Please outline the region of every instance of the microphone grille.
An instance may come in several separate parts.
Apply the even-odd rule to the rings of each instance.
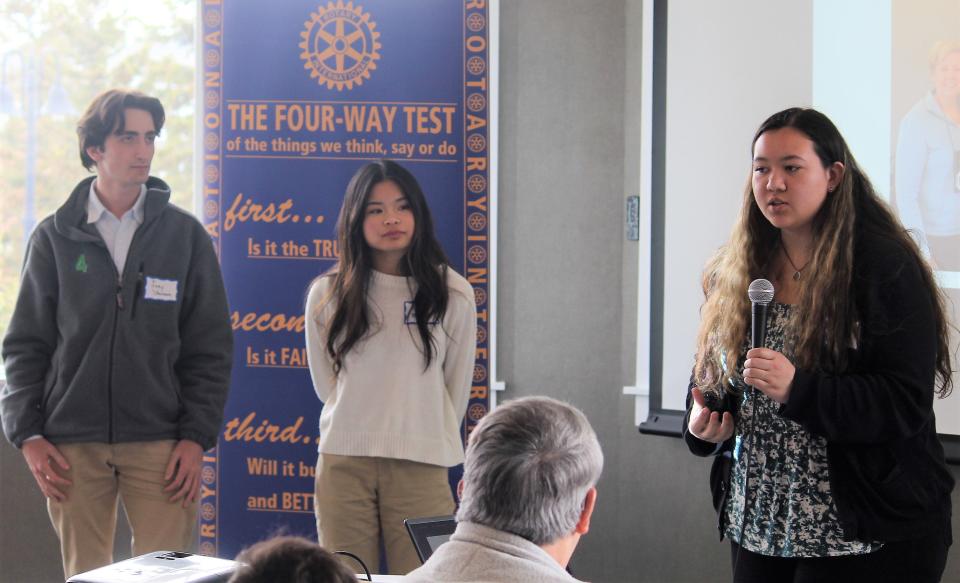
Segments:
[[[766,279],[756,279],[750,283],[748,290],[748,295],[751,302],[761,304],[768,304],[773,300],[774,294],[774,288],[771,282]]]

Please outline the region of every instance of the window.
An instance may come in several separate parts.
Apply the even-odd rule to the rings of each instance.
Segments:
[[[192,0],[153,0],[146,2],[107,0],[93,4],[84,0],[9,0],[0,6],[0,154],[0,199],[3,211],[0,215],[0,337],[5,333],[15,303],[26,239],[36,223],[56,210],[79,181],[90,174],[80,165],[75,124],[95,96],[108,88],[129,87],[160,98],[166,110],[167,121],[158,142],[151,174],[163,178],[172,188],[172,202],[192,212],[195,191],[193,173],[196,50],[194,45],[197,4]]]

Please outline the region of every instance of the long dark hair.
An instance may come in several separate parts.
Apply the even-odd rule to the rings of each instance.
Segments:
[[[369,331],[371,318],[367,304],[367,296],[372,268],[371,251],[363,235],[364,212],[370,193],[377,184],[386,181],[395,183],[406,198],[414,217],[414,230],[411,242],[400,264],[401,273],[415,282],[414,311],[425,370],[436,356],[436,342],[431,332],[430,322],[441,322],[447,310],[449,294],[446,282],[447,258],[435,235],[432,217],[421,188],[412,174],[397,163],[384,159],[366,165],[359,169],[349,182],[336,225],[340,255],[337,264],[323,276],[334,278],[328,294],[313,317],[318,318],[326,305],[333,301],[333,312],[325,324],[326,334],[326,349],[333,362],[334,373],[338,374],[343,367],[345,356]]]
[[[916,243],[877,192],[857,163],[836,126],[823,114],[813,109],[791,108],[769,116],[755,133],[751,148],[763,133],[784,128],[794,128],[809,138],[823,167],[827,168],[838,161],[845,167],[840,184],[826,198],[813,220],[814,246],[809,273],[802,282],[798,306],[805,317],[794,322],[794,356],[799,367],[843,372],[847,367],[847,347],[856,335],[857,307],[852,294],[855,234],[871,231],[894,241],[916,261],[934,312],[937,340],[936,376],[939,396],[946,397],[952,390],[952,374],[947,323],[943,298],[927,262],[923,260]],[[706,298],[701,314],[695,381],[706,387],[722,383],[729,389],[736,368],[721,363],[738,363],[750,317],[750,304],[743,291],[752,279],[767,276],[764,271],[779,248],[780,232],[763,215],[754,198],[752,182],[748,181],[739,218],[729,242],[708,264],[703,281]]]

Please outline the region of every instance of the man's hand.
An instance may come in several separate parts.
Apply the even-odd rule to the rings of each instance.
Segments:
[[[47,498],[62,502],[66,500],[66,495],[58,486],[70,486],[72,482],[58,473],[53,466],[54,463],[64,470],[69,470],[70,466],[66,459],[56,447],[43,437],[23,442],[21,447],[24,458],[42,493]]]
[[[203,450],[199,444],[193,441],[184,439],[179,441],[172,452],[165,471],[165,479],[171,482],[164,488],[164,492],[174,492],[169,501],[174,502],[182,499],[184,508],[195,502],[198,498],[200,482],[200,474]]]

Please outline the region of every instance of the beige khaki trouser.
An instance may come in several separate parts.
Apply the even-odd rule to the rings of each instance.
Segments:
[[[317,463],[315,489],[315,507],[319,543],[330,551],[344,550],[355,554],[374,572],[385,573],[379,564],[379,539],[382,532],[389,574],[402,575],[420,566],[420,562],[404,524],[404,519],[447,515],[452,514],[455,508],[446,467],[398,459],[320,454]],[[361,571],[355,561],[345,560],[345,564],[354,572]]]
[[[150,442],[58,444],[57,448],[70,463],[70,470],[63,473],[73,484],[61,488],[67,497],[63,503],[48,498],[47,505],[52,524],[60,540],[64,572],[66,578],[113,562],[113,545],[117,519],[118,499],[122,501],[132,532],[131,544],[133,556],[159,550],[190,551],[193,542],[197,511],[196,502],[183,509],[181,499],[174,503],[168,502],[172,493],[162,492],[167,483],[164,472],[176,442],[172,440]]]

